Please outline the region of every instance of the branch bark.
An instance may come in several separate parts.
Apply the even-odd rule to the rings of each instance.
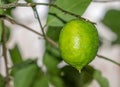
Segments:
[[[8,62],[7,58],[7,54],[6,41],[6,31],[5,27],[4,20],[1,20],[2,26],[2,46],[3,54],[2,54],[4,58],[6,71],[6,81],[7,87],[9,87],[9,80],[10,82],[9,73]]]

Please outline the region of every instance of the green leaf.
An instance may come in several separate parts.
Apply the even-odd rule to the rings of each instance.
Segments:
[[[17,66],[19,67],[16,66],[16,68],[15,66],[16,70],[13,69],[13,70],[14,74],[13,72],[14,82],[14,86],[17,87],[32,87],[33,84],[35,80],[35,77],[37,73],[39,70],[38,66],[37,66],[36,62],[31,62],[31,63],[24,65],[26,66],[21,67]]]
[[[51,84],[55,86],[53,87],[64,87],[64,82],[63,81],[59,76],[55,75],[53,76],[51,76],[50,79]]]
[[[105,25],[109,27],[115,34],[116,32],[116,34],[118,37],[116,41],[113,43],[116,43],[120,44],[120,18],[119,20],[120,16],[120,10],[109,10],[105,15],[104,19],[102,21]]]
[[[44,55],[43,62],[45,65],[47,69],[47,73],[49,81],[53,86],[58,87],[64,87],[64,86],[62,79],[58,76],[60,75],[58,75],[60,70],[59,70],[57,66],[60,61],[62,60],[59,49],[53,46],[48,43],[46,43],[46,51]],[[62,28],[61,27],[57,27],[49,26],[47,32],[47,36],[53,40],[57,43],[58,43],[60,31]]]
[[[15,65],[12,69],[11,74],[14,78],[14,83],[15,87],[49,87],[48,84],[48,80],[46,76],[44,74],[40,68],[39,70],[39,66],[38,68],[36,60],[29,60],[31,59],[27,60],[21,63],[22,64]]]
[[[6,41],[8,41],[10,36],[10,31],[9,27],[6,27],[5,25],[6,33]],[[2,23],[0,23],[0,42],[1,44],[2,34]]]
[[[94,73],[94,69],[90,66],[86,66],[82,71],[82,73],[80,73],[74,68],[70,66],[66,66],[62,68],[61,72],[61,76],[64,82],[65,86],[66,87],[86,87],[92,82]]]
[[[34,83],[32,87],[49,87],[48,80],[47,78],[41,70],[36,74],[36,75]]]
[[[101,75],[103,74],[98,70],[97,69],[94,73],[94,77],[97,81],[99,83],[100,87],[109,87],[109,83],[107,79]]]
[[[0,87],[5,87],[5,79],[0,73]]]
[[[0,42],[1,44],[2,34],[2,20],[0,20]],[[0,9],[0,14],[3,14],[4,12],[4,10],[2,9]],[[2,4],[2,1],[0,0],[0,4]]]
[[[0,42],[1,44],[2,34],[2,23],[0,19]]]
[[[47,32],[47,36],[53,40],[57,43],[58,43],[59,39],[59,35],[62,28],[63,27],[57,27],[49,26]],[[53,46],[52,46],[48,43],[46,43],[46,51],[50,53],[50,54],[55,56],[61,60],[61,57],[59,48],[57,48]]]
[[[10,74],[11,74],[13,77],[15,73],[26,66],[30,66],[28,65],[35,63],[36,60],[33,60],[30,59],[26,60],[20,63],[13,66]]]
[[[59,48],[57,48],[48,44],[47,46],[46,44],[46,51],[50,54],[54,56],[60,61],[62,60]]]
[[[17,0],[6,0],[6,3],[12,3]]]
[[[78,84],[80,84],[79,80],[80,80],[80,75],[77,70],[70,66],[66,66],[61,69],[61,74],[60,72],[61,78],[62,78],[65,85],[65,87],[80,87],[80,85]],[[79,83],[78,83],[78,82],[79,82]]]
[[[22,62],[22,57],[20,52],[17,46],[16,45],[13,49],[9,50],[12,62],[14,63],[12,64],[18,64]]]
[[[37,80],[35,80],[33,87],[49,87],[48,81],[47,77],[43,76],[40,76],[40,78],[39,76]]]
[[[55,3],[57,5],[61,8],[65,10],[73,13],[78,15],[82,15],[84,13],[91,1],[92,0],[56,0]],[[47,21],[47,25],[52,26],[63,26],[64,24],[65,23],[70,20],[75,18],[75,17],[63,12],[59,10],[54,7],[51,7],[49,11],[48,20]]]
[[[4,10],[2,9],[0,9],[0,14],[3,14],[4,12]]]
[[[58,67],[59,66],[57,66],[60,61],[57,59],[59,58],[57,58],[53,55],[49,54],[51,53],[45,52],[43,60],[43,62],[47,69],[47,75],[50,83],[56,87],[63,87],[63,82],[61,78],[59,77],[59,73],[60,71]]]
[[[28,3],[34,2],[33,1],[33,0],[24,0]]]
[[[2,4],[2,0],[0,0],[0,4]]]
[[[59,62],[59,61],[56,57],[52,55],[47,52],[46,51],[43,58],[43,62],[47,69],[47,72],[52,75],[54,75],[58,74],[59,70],[57,66]]]
[[[91,82],[92,82],[94,78],[93,79],[95,69],[91,66],[87,65],[89,66],[84,67],[81,74],[80,79],[80,85],[83,87],[88,87]]]
[[[6,14],[12,16],[12,10],[16,8],[17,7],[14,7],[6,9],[7,10],[3,12]],[[5,0],[5,3],[8,4],[15,2],[17,0]],[[18,1],[19,1],[20,0],[18,0]]]
[[[8,42],[10,35],[11,31],[10,33],[10,28],[6,26],[5,30],[6,28],[6,36]]]
[[[12,18],[13,14],[12,16],[12,10],[16,8],[8,8],[10,9],[6,9],[5,14],[10,15]]]
[[[59,38],[60,30],[61,32],[62,27],[59,27],[49,26],[47,32],[47,36],[48,36],[53,40],[56,42],[58,42]]]

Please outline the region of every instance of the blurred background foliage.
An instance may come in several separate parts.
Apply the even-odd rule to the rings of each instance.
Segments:
[[[103,24],[105,24],[108,28],[109,26],[109,30],[110,28],[112,32],[113,31],[117,36],[117,39],[112,43],[115,44],[120,44],[120,19],[119,21],[120,15],[120,10],[111,9],[108,11],[107,12],[104,17],[103,20],[101,20]]]

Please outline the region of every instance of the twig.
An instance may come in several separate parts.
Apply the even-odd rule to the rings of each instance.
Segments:
[[[2,54],[4,58],[5,62],[6,74],[6,81],[7,87],[9,87],[9,79],[10,81],[9,76],[9,69],[7,63],[8,65],[7,54],[6,41],[6,31],[5,27],[4,20],[1,20],[2,26],[2,44],[3,54]]]
[[[38,11],[37,10],[36,6],[34,7],[33,8],[33,9],[37,18],[38,21],[42,32],[42,34],[45,40],[46,40],[46,36],[44,30],[44,29],[41,22]]]
[[[44,28],[46,27],[43,27],[41,21],[37,10],[36,7],[33,7],[33,8],[35,12],[35,14],[37,18],[41,29],[43,34],[44,39],[47,41],[49,41],[47,42],[54,46],[58,48],[58,44],[51,39],[52,38],[47,37],[44,31]]]
[[[9,16],[4,15],[0,15],[0,19],[1,18],[5,19],[13,24],[16,24],[30,31],[35,33],[36,34],[40,36],[44,36],[42,34],[38,32],[27,26],[18,22],[11,17]]]
[[[16,24],[24,28],[25,29],[26,29],[38,35],[43,37],[44,36],[40,33],[29,27],[16,21],[12,18],[8,16],[4,15],[0,15],[0,19],[1,18],[5,19],[13,24]],[[56,47],[58,47],[58,44],[55,43],[57,42],[55,42],[50,38],[46,36],[47,41],[52,45]]]
[[[102,59],[104,59],[113,63],[119,66],[120,66],[120,63],[117,62],[111,59],[98,54],[97,55],[98,57]]]
[[[52,6],[53,7],[65,13],[73,16],[77,18],[81,18],[82,19],[90,22],[94,24],[96,24],[96,23],[89,20],[85,18],[81,17],[81,16],[76,14],[63,9],[64,8],[62,8],[55,4],[49,3],[18,3],[14,2],[9,4],[4,4],[0,5],[0,8],[7,9],[7,8],[20,7],[34,7],[38,5]]]
[[[46,38],[48,42],[49,43],[54,46],[54,47],[59,48],[59,45],[54,41],[50,38],[46,36]]]
[[[65,13],[75,17],[78,18],[91,22],[92,24],[96,24],[96,23],[89,20],[80,16],[81,15],[78,15],[69,11],[65,10],[57,5],[55,4],[50,4],[50,6],[52,6],[61,11]]]

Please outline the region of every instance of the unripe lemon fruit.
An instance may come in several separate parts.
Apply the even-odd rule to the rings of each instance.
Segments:
[[[72,20],[66,24],[65,25],[61,31],[60,33],[59,40],[59,44],[61,55],[64,61],[74,67],[80,72],[82,68],[91,62],[95,57],[97,53],[98,49],[99,42],[98,33],[96,27],[91,23],[82,19],[74,19],[76,20]]]

